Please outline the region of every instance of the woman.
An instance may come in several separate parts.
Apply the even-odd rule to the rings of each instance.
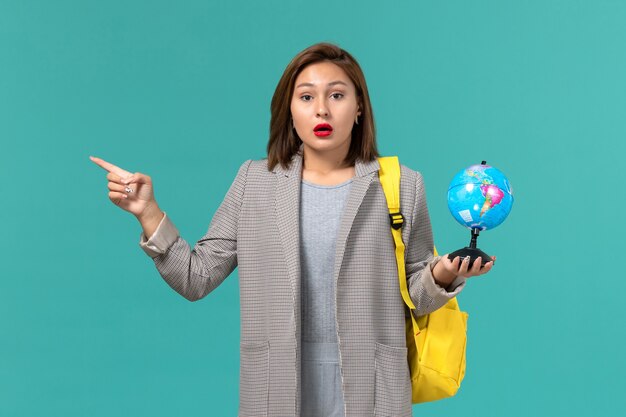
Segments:
[[[377,176],[379,167],[373,115],[365,79],[357,62],[348,52],[332,44],[320,43],[303,50],[292,60],[281,77],[273,97],[268,158],[244,161],[207,231],[192,250],[154,199],[151,177],[137,172],[133,174],[98,158],[91,159],[107,171],[110,201],[135,215],[143,227],[139,245],[152,258],[160,274],[172,288],[193,302],[212,292],[238,265],[241,305],[240,386],[239,416],[411,416],[411,393],[405,336],[405,308],[400,294],[394,249],[385,197]],[[492,259],[481,268],[480,258],[470,267],[467,260],[433,257],[433,241],[421,174],[401,165],[401,207],[405,220],[402,233],[406,248],[406,274],[410,294],[420,316],[436,310],[461,291],[467,277],[483,274],[492,269]]]

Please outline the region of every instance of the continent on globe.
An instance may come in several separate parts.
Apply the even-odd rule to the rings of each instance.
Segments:
[[[480,188],[485,198],[485,201],[481,209],[480,214],[481,218],[485,213],[486,211],[492,208],[496,205],[499,204],[504,196],[504,192],[499,188],[495,185],[491,184],[482,184]]]

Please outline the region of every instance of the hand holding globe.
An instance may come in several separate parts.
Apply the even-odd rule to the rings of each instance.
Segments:
[[[469,256],[462,258],[457,255],[451,261],[449,253],[440,258],[440,260],[433,269],[432,273],[436,283],[443,288],[446,288],[458,275],[467,278],[482,275],[490,271],[496,259],[496,256],[491,256],[491,260],[485,263],[484,264],[481,257],[476,258],[472,264]]]

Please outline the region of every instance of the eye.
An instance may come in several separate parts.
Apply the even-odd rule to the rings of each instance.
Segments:
[[[340,99],[344,97],[344,94],[342,93],[334,93],[330,96],[336,99]]]
[[[300,96],[301,100],[306,101],[310,101],[311,98],[312,100],[312,96],[307,94]]]

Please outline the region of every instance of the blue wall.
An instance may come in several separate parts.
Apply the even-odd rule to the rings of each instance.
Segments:
[[[423,173],[438,251],[444,254],[467,244],[470,234],[452,219],[445,203],[448,183],[459,169],[484,160],[504,171],[512,183],[516,200],[510,216],[500,227],[480,235],[479,246],[499,259],[490,274],[471,279],[458,301],[469,316],[467,375],[456,398],[414,407],[415,416],[603,416],[626,405],[622,377],[626,369],[621,349],[626,336],[620,295],[625,291],[623,162],[626,151],[626,3],[621,1],[401,1],[384,3],[372,1],[63,1],[1,0],[0,5],[0,191],[2,226],[0,245],[0,416],[235,416],[238,408],[239,302],[236,272],[208,297],[192,304],[170,289],[138,245],[140,224],[109,201],[105,173],[88,159],[91,154],[154,178],[156,198],[191,245],[203,235],[242,161],[264,157],[268,134],[270,97],[283,70],[295,53],[318,41],[336,42],[357,57],[366,74],[375,112],[380,153],[399,156],[402,163]]]

